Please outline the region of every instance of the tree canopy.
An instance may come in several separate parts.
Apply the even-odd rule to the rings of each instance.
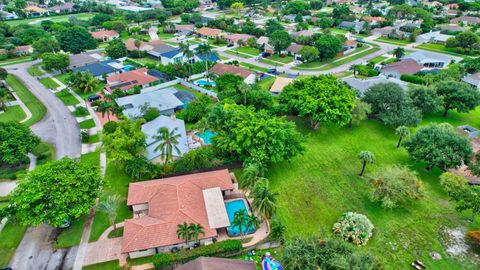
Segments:
[[[292,41],[292,39],[289,33],[283,30],[278,30],[274,32],[270,35],[269,42],[274,48],[275,52],[280,52],[283,50],[287,49],[290,45]]]
[[[476,185],[470,185],[467,180],[463,176],[454,174],[449,172],[446,172],[440,176],[440,182],[443,187],[451,198],[451,200],[456,202],[456,210],[462,212],[462,211],[471,210],[474,217],[476,215],[480,212],[480,187]]]
[[[53,53],[47,52],[42,55],[42,66],[45,70],[50,71],[56,70],[61,71],[63,71],[67,69],[69,65],[70,61],[69,55],[68,54],[60,53]]]
[[[355,96],[354,92],[342,83],[336,77],[329,75],[321,75],[296,80],[285,87],[280,96],[280,102],[285,105],[290,112],[296,113],[301,116],[309,116],[312,128],[318,128],[321,122],[330,122],[342,127],[347,124],[351,118],[351,112],[354,106]]]
[[[342,49],[342,43],[340,39],[335,36],[327,34],[324,34],[319,37],[315,42],[315,47],[318,49],[319,53],[320,60],[324,61],[323,60],[332,58],[336,56]]]
[[[27,153],[31,152],[39,143],[40,141],[38,137],[36,137],[28,127],[22,124],[15,122],[0,122],[0,163],[8,164],[13,165],[26,160],[27,158]]]
[[[123,161],[133,160],[134,159],[141,156],[144,152],[146,147],[146,139],[144,134],[141,130],[141,125],[144,119],[140,119],[135,121],[126,120],[119,122],[117,127],[114,132],[104,135],[103,140],[103,146],[106,150],[110,158],[114,160]]]
[[[431,124],[426,126],[420,127],[416,133],[405,140],[403,145],[409,153],[410,157],[416,161],[422,161],[427,164],[427,168],[431,168],[435,166],[443,170],[457,167],[465,163],[468,163],[472,157],[472,147],[468,138],[458,134],[451,125],[445,123],[443,124]]]
[[[68,221],[74,220],[87,213],[94,205],[102,183],[98,167],[75,160],[66,158],[57,161],[51,162],[39,167],[25,175],[19,182],[17,187],[11,196],[11,206],[8,211],[14,219],[25,225],[31,225],[35,226],[44,222],[52,226],[57,227]]]
[[[469,85],[465,83],[451,80],[441,81],[434,85],[437,94],[443,98],[444,116],[447,116],[449,110],[454,109],[459,112],[463,112],[465,113],[476,108],[480,103],[480,92],[476,89]]]
[[[412,104],[425,115],[426,114],[434,113],[439,112],[442,108],[443,102],[443,98],[437,94],[434,88],[423,86],[414,86],[409,89],[408,93],[412,101]]]
[[[74,53],[72,54],[77,54],[84,51],[91,49],[95,49],[97,45],[96,41],[89,32],[85,28],[78,26],[67,28],[60,31],[56,36],[60,44],[60,46],[64,51]]]
[[[115,59],[127,56],[128,52],[126,47],[124,43],[123,43],[121,39],[112,39],[114,40],[110,41],[108,45],[105,49],[105,50],[107,54],[110,58]]]

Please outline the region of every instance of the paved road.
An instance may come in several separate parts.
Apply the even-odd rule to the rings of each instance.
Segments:
[[[65,105],[51,92],[35,78],[26,71],[28,67],[39,62],[29,62],[6,67],[9,73],[16,75],[31,92],[44,104],[47,109],[47,114],[42,120],[31,127],[34,133],[44,141],[51,143],[55,145],[57,159],[67,156],[72,157],[79,157],[81,152],[81,144],[79,139],[80,133],[79,127],[75,119]]]
[[[56,158],[59,159],[66,156],[71,157],[79,157],[81,152],[81,145],[79,137],[80,133],[79,127],[75,119],[67,108],[53,93],[48,90],[35,78],[27,72],[27,68],[32,65],[38,63],[38,61],[4,67],[10,73],[18,77],[22,82],[44,105],[47,109],[47,114],[41,121],[31,126],[32,131],[44,141],[54,144],[56,149]],[[35,227],[29,227],[23,239],[18,247],[10,264],[13,269],[25,270],[71,269],[76,255],[76,248],[55,250],[53,249],[52,244],[56,233],[55,229],[47,225],[42,225]]]

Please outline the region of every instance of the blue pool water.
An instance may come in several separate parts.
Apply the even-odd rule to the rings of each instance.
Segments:
[[[204,144],[208,145],[212,144],[212,138],[216,136],[216,133],[210,130],[206,129],[204,132],[200,133],[195,133],[195,135],[196,135],[203,139],[204,143]]]
[[[197,80],[195,83],[200,86],[210,86],[214,87],[215,86],[215,82],[210,80],[211,81],[209,81],[203,79],[199,79],[201,80]]]
[[[241,209],[243,209],[247,210],[244,200],[240,199],[239,200],[235,200],[227,202],[225,202],[225,204],[229,220],[231,224],[233,223],[235,212],[236,212]],[[231,225],[232,226],[229,226],[227,230],[229,236],[238,236],[240,235],[239,228],[235,226]],[[243,230],[244,234],[250,234],[254,232],[255,231],[253,227],[249,227],[248,229],[244,226],[243,225]]]
[[[130,71],[136,68],[132,65],[125,65],[122,69],[125,71]]]

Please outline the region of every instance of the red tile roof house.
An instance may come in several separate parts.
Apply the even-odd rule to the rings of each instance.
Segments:
[[[422,70],[424,67],[416,62],[415,60],[411,59],[407,59],[401,61],[389,64],[385,66],[381,69],[381,74],[382,74],[387,77],[390,77],[399,79],[402,74],[407,74],[412,75]]]
[[[222,34],[222,30],[213,28],[203,27],[196,31],[196,33],[200,36],[200,37],[214,39],[221,36]]]
[[[227,35],[223,37],[229,44],[231,44],[238,45],[238,41],[242,40],[243,44],[241,45],[245,45],[246,44],[248,39],[252,38],[256,38],[254,36],[246,34],[230,34],[232,35]]]
[[[124,91],[127,91],[134,88],[137,85],[141,87],[141,89],[152,86],[154,83],[159,81],[159,79],[146,73],[148,72],[147,68],[142,68],[140,69],[134,70],[110,76],[106,78],[107,84],[105,88],[108,92],[112,92],[116,89],[120,89]]]
[[[255,83],[256,75],[250,71],[236,66],[224,64],[222,63],[217,63],[208,71],[211,73],[215,74],[219,76],[226,74],[233,74],[239,76],[243,78],[245,83],[250,84],[251,84]]]
[[[199,239],[201,245],[210,244],[221,233],[225,232],[230,223],[225,205],[225,197],[229,198],[234,193],[240,194],[235,176],[226,169],[186,175],[147,181],[129,183],[127,205],[131,207],[134,213],[132,219],[125,220],[124,231],[121,250],[122,254],[127,252],[130,258],[150,256],[156,253],[168,252],[175,248],[184,248],[193,245],[193,240],[186,244],[184,240],[178,237],[176,233],[179,224],[188,223],[199,224],[203,226],[205,234],[200,234]]]
[[[95,39],[103,41],[109,41],[114,39],[115,38],[119,38],[120,36],[116,31],[112,30],[102,30],[98,31],[90,32],[90,33]]]

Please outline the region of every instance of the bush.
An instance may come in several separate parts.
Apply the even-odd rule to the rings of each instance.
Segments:
[[[197,149],[190,151],[186,154],[180,159],[176,160],[173,164],[173,168],[175,172],[188,172],[190,171],[204,169],[222,165],[226,162],[218,157],[213,147],[202,147]]]
[[[82,143],[88,143],[90,138],[89,132],[84,130],[83,132],[82,130],[80,135]]]
[[[351,212],[347,212],[342,215],[338,221],[333,227],[333,232],[338,235],[342,237],[344,240],[349,241],[356,245],[366,245],[368,241],[372,235],[374,227],[370,220],[366,216],[362,214]]]
[[[153,256],[153,263],[156,268],[159,268],[167,266],[174,262],[183,263],[194,259],[199,257],[206,256],[213,256],[213,255],[221,257],[229,254],[235,252],[242,250],[242,242],[239,240],[227,240],[219,242],[206,246],[201,246],[192,250],[184,249],[177,253],[163,253],[157,254]]]
[[[416,84],[422,84],[422,85],[426,84],[426,81],[422,78],[418,76],[414,75],[404,74],[403,73],[400,77],[401,80],[404,81]]]
[[[104,134],[111,134],[111,133],[115,132],[116,128],[118,127],[118,123],[113,121],[108,121],[110,122],[105,123],[103,127],[103,130]]]
[[[156,108],[152,107],[148,109],[147,109],[144,114],[143,117],[147,122],[149,122],[153,120],[159,116],[160,116],[160,111]]]

